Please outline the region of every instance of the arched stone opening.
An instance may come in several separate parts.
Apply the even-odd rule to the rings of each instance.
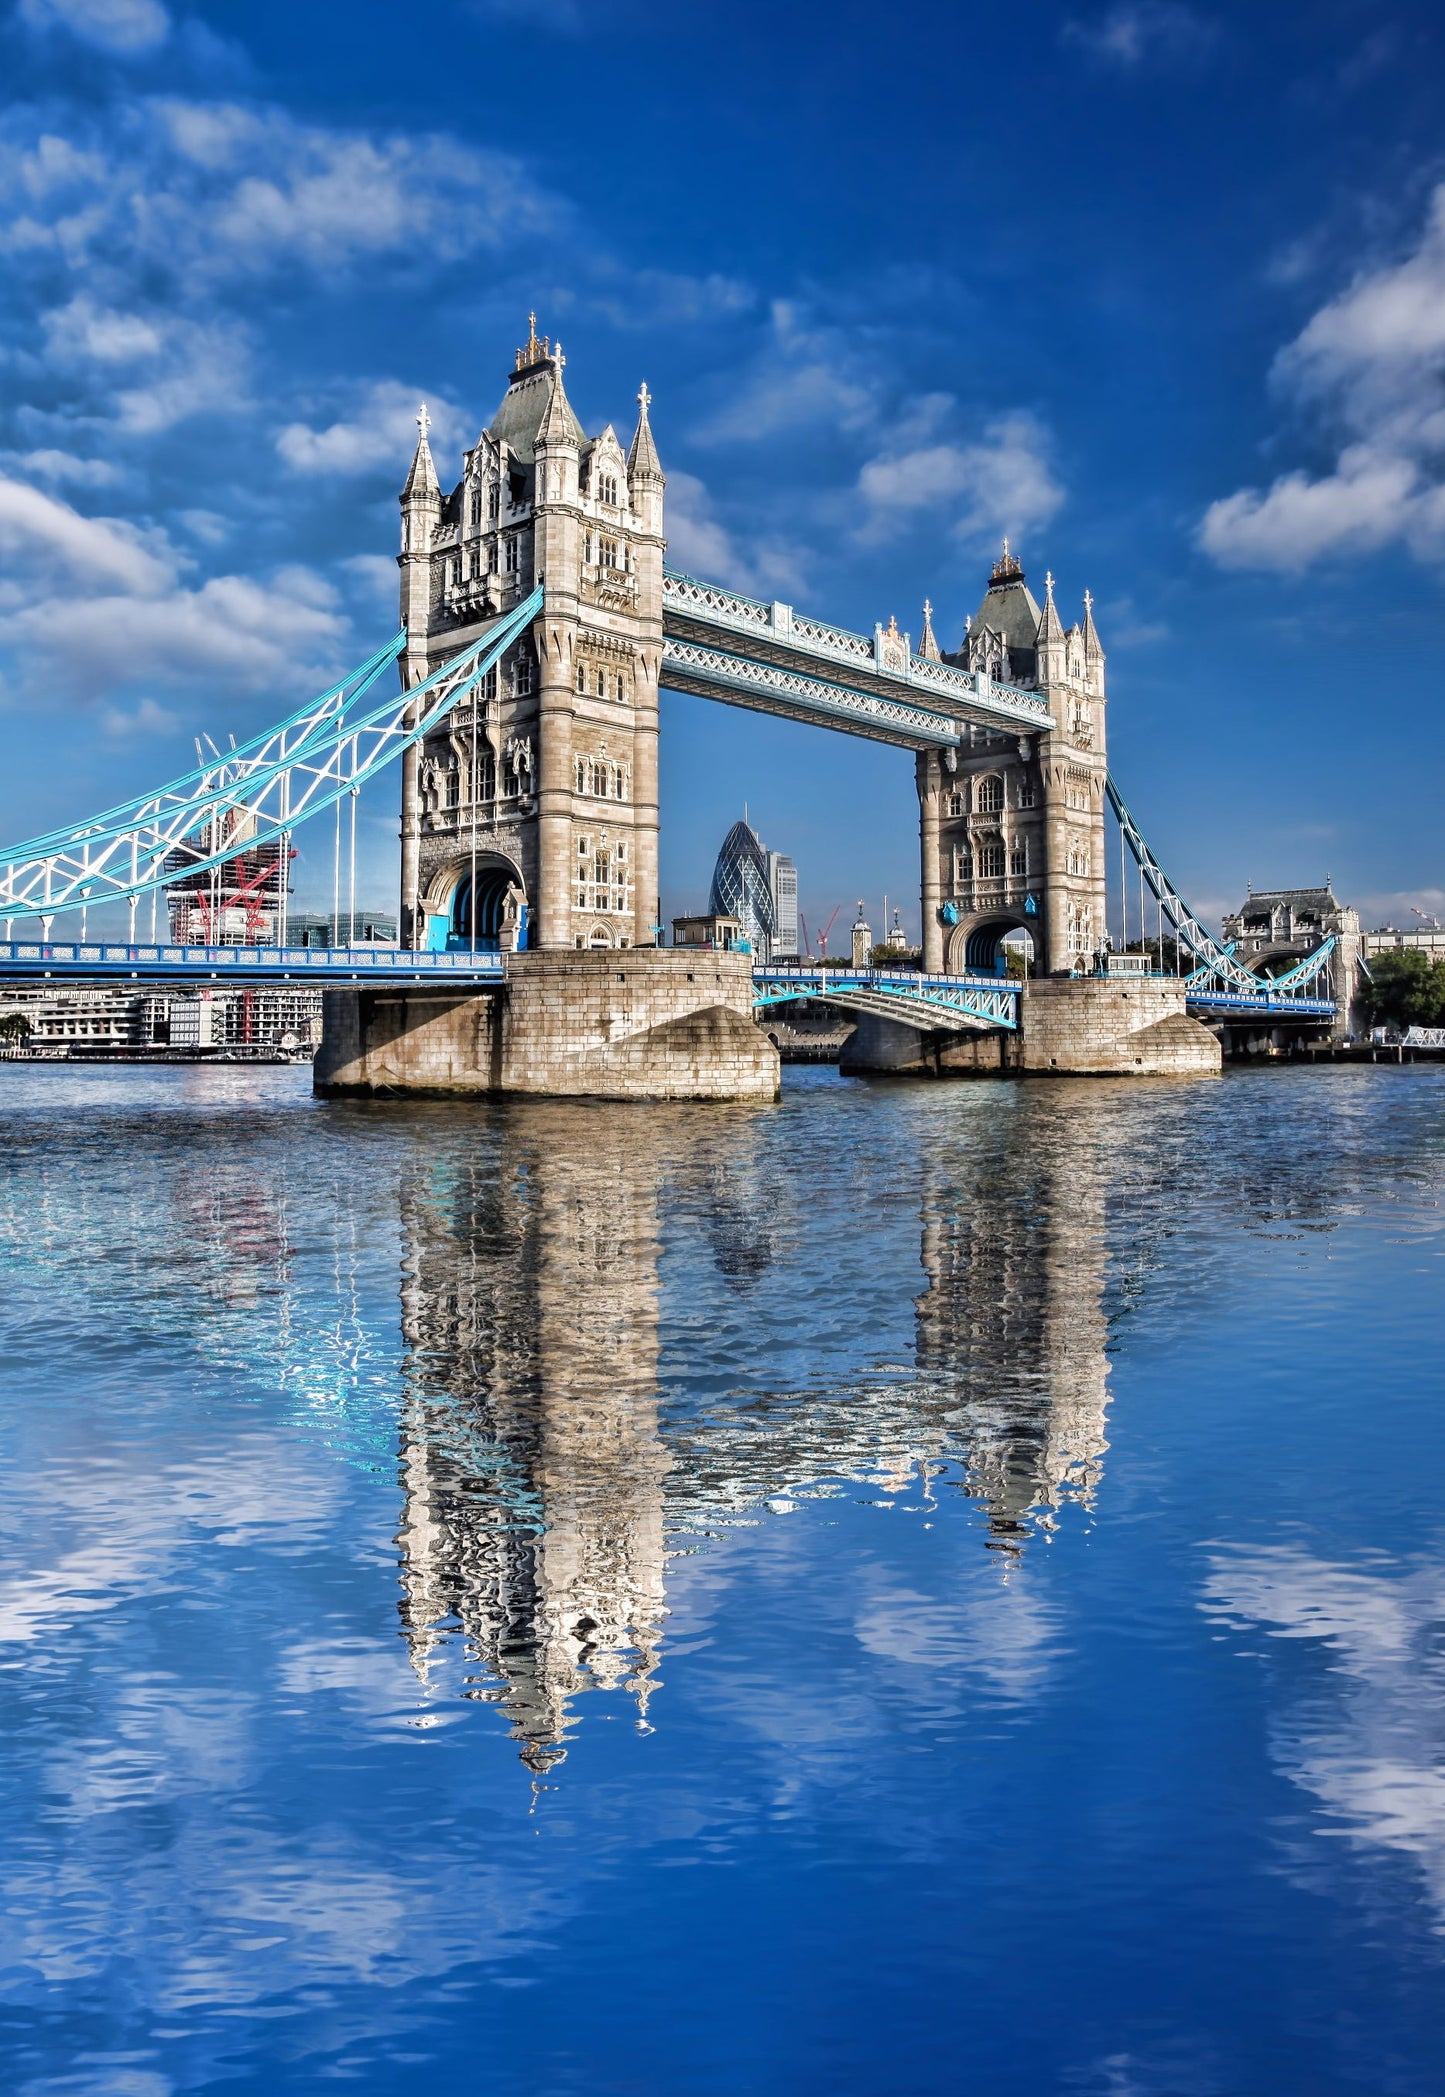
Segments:
[[[1015,914],[996,913],[956,927],[950,939],[947,962],[948,973],[966,974],[1007,975],[1010,952],[1020,952],[1031,966],[1037,953],[1036,928]]]
[[[525,887],[516,864],[498,853],[486,852],[452,865],[434,879],[426,900],[429,945],[455,951],[499,952],[524,949],[528,943],[528,914]]]

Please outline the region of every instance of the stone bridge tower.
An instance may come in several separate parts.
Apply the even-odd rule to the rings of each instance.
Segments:
[[[534,316],[499,409],[462,461],[462,479],[444,496],[431,455],[423,409],[420,440],[401,498],[401,610],[408,634],[402,674],[407,687],[479,637],[539,582],[547,586],[546,610],[477,691],[405,758],[402,779],[402,940],[410,945],[603,950],[655,945],[658,916],[658,680],[662,655],[663,477],[650,427],[645,385],[636,429],[626,454],[611,426],[589,440],[565,397],[561,348],[536,337]]]
[[[1036,974],[1088,969],[1106,928],[1105,837],[1106,726],[1105,659],[1086,593],[1083,620],[1065,632],[1054,601],[1054,577],[1047,576],[1042,610],[1006,540],[977,614],[967,625],[961,649],[943,660],[1042,695],[1057,726],[1046,735],[1021,737],[973,727],[962,752],[921,752],[916,765],[921,817],[924,961],[929,970],[993,970],[1001,942],[1012,931],[1030,933]],[[938,654],[928,620],[921,653]]]

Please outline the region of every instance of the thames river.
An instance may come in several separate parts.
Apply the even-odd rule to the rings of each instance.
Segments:
[[[514,2092],[663,2097],[973,2091],[1191,2097],[1438,2093],[1445,1950],[1445,1068],[1232,1072],[1220,1082],[861,1084],[798,1069],[777,1108],[315,1104],[308,1071],[2,1066],[5,1371],[0,1503],[0,2086],[34,2097],[215,2091]]]

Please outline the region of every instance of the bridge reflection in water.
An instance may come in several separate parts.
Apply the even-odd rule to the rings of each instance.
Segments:
[[[987,1114],[967,1138],[938,1145],[912,1193],[887,1197],[893,1319],[918,1282],[896,1265],[902,1246],[918,1247],[926,1282],[915,1303],[913,1360],[865,1366],[873,1338],[864,1304],[855,1319],[808,1266],[809,1217],[798,1214],[765,1117],[722,1118],[691,1108],[624,1116],[583,1105],[541,1104],[488,1116],[489,1139],[417,1165],[404,1181],[401,1623],[422,1680],[459,1640],[467,1655],[467,1695],[497,1703],[539,1778],[564,1755],[575,1699],[594,1689],[625,1693],[642,1725],[659,1684],[669,1554],[762,1508],[839,1495],[910,1502],[958,1489],[981,1502],[984,1539],[1006,1569],[1070,1502],[1090,1509],[1105,1453],[1106,1382],[1103,1127],[1077,1088],[1043,1146],[1034,1116]],[[857,1158],[832,1190],[848,1204],[857,1198]]]

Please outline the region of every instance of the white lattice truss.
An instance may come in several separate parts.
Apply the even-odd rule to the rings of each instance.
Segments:
[[[1234,958],[1232,947],[1222,945],[1204,930],[1158,863],[1120,795],[1111,776],[1106,782],[1108,797],[1123,836],[1176,941],[1194,955],[1200,965],[1184,981],[1198,1003],[1210,993],[1238,992],[1244,999],[1273,1001],[1283,993],[1297,992],[1326,974],[1335,943],[1332,935],[1293,968],[1274,978],[1262,978]]]
[[[357,671],[265,734],[218,755],[215,762],[100,816],[12,847],[0,859],[0,918],[35,914],[46,924],[59,911],[120,899],[134,907],[139,897],[175,882],[175,854],[184,847],[187,875],[225,864],[243,846],[249,850],[281,838],[298,824],[354,793],[409,745],[423,737],[484,678],[540,611],[544,597],[540,586],[486,633],[411,688],[358,712],[362,700],[406,645],[400,633]]]
[[[753,971],[754,1004],[757,1009],[806,998],[891,1020],[922,1030],[969,1032],[1016,1028],[1018,1021],[1018,986],[991,979],[932,977],[910,972],[835,967],[811,970],[758,968]]]
[[[822,723],[872,739],[908,748],[933,747],[958,748],[962,740],[958,722],[904,701],[892,700],[767,662],[756,661],[696,642],[669,638],[664,641],[662,682],[670,688],[800,720]]]
[[[673,650],[690,643],[709,648],[718,659],[719,674],[713,686],[689,683],[681,688],[767,710],[788,711],[783,705],[768,708],[765,698],[778,687],[722,674],[721,665],[741,662],[817,679],[822,697],[795,694],[795,718],[816,718],[826,713],[832,725],[913,747],[959,741],[955,724],[961,720],[1011,734],[1035,734],[1054,726],[1046,704],[1036,694],[995,681],[984,671],[968,671],[911,653],[904,636],[877,630],[871,639],[802,615],[788,604],[764,603],[669,569],[664,574],[665,667],[673,663]],[[916,695],[915,709],[897,720],[898,733],[885,734],[868,726],[869,712],[860,702],[869,697],[908,708],[909,695]],[[704,669],[677,658],[678,674]],[[854,673],[852,679],[828,675],[840,669]]]

